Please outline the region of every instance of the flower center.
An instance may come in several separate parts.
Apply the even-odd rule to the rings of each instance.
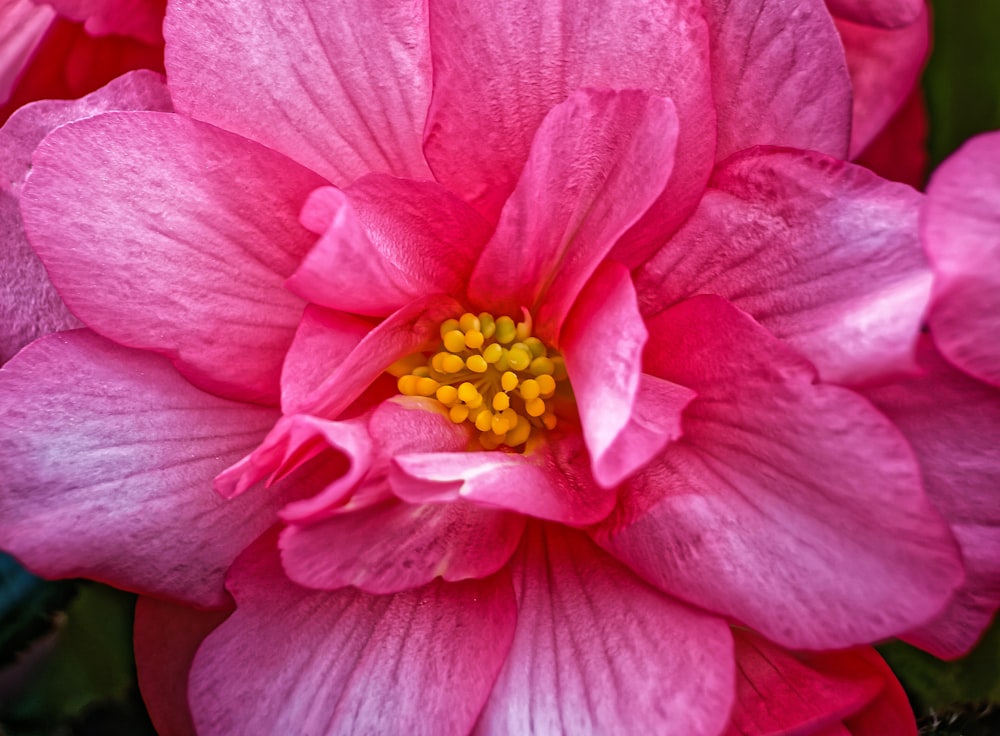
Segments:
[[[451,421],[457,424],[469,422],[479,430],[479,442],[487,449],[495,449],[502,445],[512,448],[525,446],[542,429],[553,429],[558,422],[552,406],[558,383],[566,381],[567,375],[562,357],[533,335],[530,316],[525,312],[525,320],[516,324],[509,316],[494,317],[485,312],[478,315],[467,313],[456,319],[445,320],[440,327],[442,343],[434,355],[416,354],[397,362],[388,370],[398,378],[398,389],[403,395],[435,398],[445,408]]]

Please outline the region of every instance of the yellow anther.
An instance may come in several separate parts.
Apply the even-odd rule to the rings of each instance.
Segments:
[[[535,379],[528,379],[520,383],[519,388],[519,394],[525,401],[529,401],[538,398],[541,393],[541,390],[538,381]]]
[[[485,339],[490,339],[495,334],[495,322],[493,316],[487,312],[483,312],[479,314],[480,325],[480,329]]]
[[[451,353],[447,353],[441,362],[443,368],[443,372],[452,374],[457,373],[463,370],[465,366],[464,360],[458,355]]]
[[[529,372],[536,376],[545,375],[552,375],[555,369],[555,365],[551,359],[545,356],[543,356],[534,358],[528,368]]]
[[[538,376],[536,380],[541,394],[542,396],[547,398],[554,393],[556,386],[556,380],[550,375],[543,375]]]
[[[434,396],[437,390],[441,386],[438,382],[431,378],[427,377],[422,377],[417,379],[416,384],[417,393],[422,396],[429,397]]]
[[[464,313],[459,319],[459,325],[461,330],[467,332],[471,330],[480,330],[481,324],[479,318],[475,315],[471,313]]]
[[[504,391],[513,391],[518,385],[519,381],[517,375],[511,371],[505,371],[501,377],[501,385]]]
[[[432,368],[439,373],[445,372],[443,365],[443,361],[446,356],[451,355],[450,353],[440,352],[432,356],[431,363]]]
[[[455,330],[459,330],[459,321],[456,319],[448,319],[443,322],[440,327],[440,334],[442,338],[449,332]]]
[[[531,432],[531,424],[524,416],[518,416],[516,426],[508,431],[504,439],[505,444],[511,447],[516,447],[521,445],[526,442]]]
[[[543,424],[546,428],[550,430],[554,429],[557,424],[557,419],[555,415],[550,413],[547,413],[542,416],[542,420]]]
[[[484,398],[481,394],[477,394],[474,398],[470,400],[465,402],[471,409],[477,409],[481,407],[484,402]]]
[[[452,422],[458,424],[465,422],[469,415],[469,407],[463,404],[459,404],[452,407],[449,411],[449,417]]]
[[[458,401],[458,391],[454,386],[447,385],[438,387],[436,393],[436,398],[444,404],[450,405]]]
[[[510,428],[515,427],[517,423],[518,415],[512,408],[506,408],[501,413],[505,420],[508,424]]]
[[[452,330],[443,336],[443,343],[447,350],[453,353],[459,353],[465,349],[465,334],[459,330]]]
[[[401,393],[408,396],[414,396],[418,395],[417,384],[419,377],[410,374],[399,377],[397,383],[397,387],[400,392]]]
[[[498,343],[490,343],[482,352],[483,357],[487,363],[494,364],[499,360],[503,353],[503,349]]]
[[[533,357],[536,358],[542,357],[547,354],[547,350],[543,342],[535,336],[525,338],[523,342],[528,348]]]
[[[467,403],[480,396],[480,394],[472,383],[468,382],[462,382],[457,389],[457,394],[460,400]]]
[[[465,362],[467,367],[472,371],[476,373],[485,373],[488,367],[488,364],[482,355],[476,354],[468,357]]]
[[[545,402],[540,398],[537,397],[525,402],[525,409],[528,414],[533,417],[539,417],[543,415],[546,409]]]
[[[493,365],[499,372],[506,372],[509,368],[509,358],[508,351],[502,347],[500,356]]]
[[[516,330],[516,338],[521,341],[528,339],[531,335],[532,331],[532,324],[529,317],[527,320],[517,323]]]
[[[430,370],[428,366],[424,365],[425,366],[420,366],[414,369],[411,373],[416,376],[421,377],[428,377],[430,374]]]
[[[520,348],[512,348],[507,355],[509,367],[516,371],[525,370],[529,365],[531,360],[530,353]]]
[[[494,395],[491,403],[494,410],[498,411],[502,411],[508,408],[510,404],[510,398],[505,392],[501,392]]]
[[[412,373],[413,369],[417,368],[425,363],[425,359],[423,355],[418,353],[418,354],[411,355],[396,361],[387,368],[387,372],[397,378]]]
[[[488,410],[482,410],[475,419],[475,426],[481,431],[486,431],[491,429],[493,420],[493,414]]]
[[[500,435],[499,437],[492,432],[482,432],[479,436],[479,440],[484,449],[491,450],[496,449],[500,444],[504,442],[504,438]]]
[[[505,315],[495,319],[495,339],[500,343],[506,345],[514,340],[516,333],[516,327],[514,321],[509,317]]]
[[[484,336],[482,332],[476,329],[466,331],[465,338],[465,345],[471,349],[477,349],[481,347],[484,341]]]
[[[494,414],[491,421],[491,430],[498,435],[505,435],[509,428],[510,428],[506,419],[500,414]]]

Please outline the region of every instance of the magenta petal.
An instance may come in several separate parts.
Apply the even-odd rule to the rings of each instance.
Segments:
[[[256,492],[227,503],[211,490],[212,477],[257,444],[277,417],[273,411],[216,398],[191,386],[158,356],[117,346],[85,330],[47,336],[25,349],[1,371],[0,471],[8,480],[0,501],[0,544],[37,573],[49,577],[90,577],[127,589],[208,606],[224,604],[223,575],[238,553],[273,523],[278,500]]]
[[[237,733],[360,733],[465,734],[471,729],[502,665],[513,637],[516,609],[509,576],[506,572],[481,580],[434,584],[396,595],[374,596],[349,587],[333,592],[307,590],[290,583],[283,575],[275,551],[258,544],[239,559],[228,582],[237,604],[236,612],[204,641],[194,661],[188,692],[199,736],[230,736]]]
[[[665,591],[746,624],[780,644],[791,648],[835,648],[890,636],[932,618],[962,581],[962,569],[953,538],[921,489],[919,470],[908,445],[892,424],[861,397],[845,389],[816,383],[811,366],[749,318],[718,297],[702,296],[684,301],[647,324],[659,339],[646,348],[646,369],[699,392],[684,412],[684,437],[666,448],[659,460],[629,482],[620,507],[596,532],[601,544]]]
[[[87,33],[94,36],[101,36],[110,34],[135,37],[149,44],[162,43],[163,39],[161,30],[166,3],[165,0],[48,0],[58,13],[76,22],[84,22]]]
[[[0,26],[5,30],[0,38],[0,105],[9,101],[28,64],[54,19],[54,10],[46,4],[37,4],[31,0],[6,0],[0,7]]]
[[[318,5],[307,0],[284,0],[263,4],[247,4],[237,0],[219,2],[170,4],[164,29],[167,42],[166,61],[172,95],[180,111],[261,143],[318,172],[336,185],[345,185],[365,173],[378,172],[411,178],[430,178],[421,150],[424,121],[430,97],[430,58],[425,1],[346,0]]]
[[[717,161],[752,145],[778,145],[819,151],[842,159],[847,154],[850,129],[851,86],[840,41],[822,0],[755,0],[739,2],[712,0],[704,4],[712,39],[712,82],[718,114]]]
[[[534,317],[538,335],[553,341],[574,299],[618,238],[643,214],[663,190],[672,169],[677,123],[672,101],[637,91],[620,92],[580,90],[550,112],[539,129],[523,174],[503,210],[495,234],[484,249],[472,277],[469,293],[473,303],[500,314],[519,315],[522,307],[527,307]]]
[[[80,326],[80,322],[71,314],[53,287],[43,266],[25,236],[18,201],[24,179],[30,170],[32,153],[45,136],[55,128],[68,122],[112,110],[170,110],[171,104],[162,76],[148,71],[136,71],[122,76],[100,89],[78,100],[68,101],[40,101],[19,109],[0,130],[0,239],[5,245],[0,267],[0,364],[12,357],[20,348],[41,335]]]
[[[833,15],[856,23],[887,28],[896,28],[913,22],[925,11],[925,0],[826,0],[826,4]]]
[[[595,547],[583,534],[550,525],[532,525],[512,566],[518,601],[517,629],[509,656],[478,724],[476,734],[577,733],[665,733],[695,736],[717,734],[724,726],[733,696],[733,665],[731,636],[724,622],[661,594],[637,579],[632,573]]]
[[[413,300],[432,292],[463,296],[475,261],[492,228],[471,207],[435,183],[404,180],[382,175],[365,176],[343,191],[327,186],[312,193],[302,215],[303,224],[312,229],[319,224],[322,236],[289,281],[287,286],[306,300],[332,308],[366,315],[385,316]]]
[[[724,296],[812,360],[825,381],[847,383],[913,369],[912,356],[930,289],[930,273],[920,248],[917,219],[922,197],[909,187],[882,180],[861,167],[837,162],[818,154],[760,148],[731,158],[718,170],[698,210],[679,233],[635,277],[643,312],[650,315],[691,294],[708,293]]]
[[[235,399],[277,403],[281,365],[304,304],[282,286],[314,239],[297,221],[298,209],[309,193],[323,182],[287,159],[252,142],[178,115],[155,113],[110,113],[69,124],[52,133],[36,151],[33,168],[21,199],[26,231],[65,302],[87,325],[119,343],[167,354],[183,374],[202,388]]]
[[[971,140],[937,169],[928,187],[927,204],[922,225],[925,248],[935,270],[934,301],[930,316],[930,323],[936,344],[947,359],[965,372],[1000,387],[1000,340],[997,335],[1000,324],[1000,209],[997,204],[1000,193],[1000,132],[980,136]]]
[[[690,390],[642,373],[642,354],[648,335],[639,312],[635,293],[628,270],[619,264],[608,262],[601,266],[583,289],[566,323],[561,344],[580,415],[583,432],[591,458],[592,471],[597,482],[607,488],[613,487],[647,462],[681,433],[681,412],[695,395]]]

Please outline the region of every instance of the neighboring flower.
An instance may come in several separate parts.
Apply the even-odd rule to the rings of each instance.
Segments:
[[[851,87],[839,39],[821,2],[620,2],[616,7],[438,1],[172,4],[166,24],[169,95],[151,75],[135,74],[60,114],[81,119],[55,128],[44,106],[20,112],[18,187],[24,229],[67,306],[89,329],[48,336],[27,347],[0,372],[0,467],[11,482],[0,496],[0,543],[41,575],[93,577],[141,593],[136,638],[141,682],[154,719],[165,733],[190,731],[186,699],[199,734],[377,731],[437,732],[638,731],[715,734],[753,719],[734,705],[736,664],[756,651],[821,650],[850,647],[911,630],[936,616],[963,578],[951,531],[924,495],[918,463],[897,428],[850,387],[909,373],[931,284],[917,235],[920,194],[848,164]],[[874,672],[849,652],[806,663],[838,680],[827,708],[806,715],[818,729],[852,717],[877,702],[882,674],[860,686],[837,667]]]

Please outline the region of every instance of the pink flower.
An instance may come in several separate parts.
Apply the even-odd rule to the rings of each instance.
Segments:
[[[150,75],[131,75],[74,108],[34,151],[19,202],[25,232],[66,305],[89,329],[47,336],[22,351],[0,373],[0,465],[13,483],[0,494],[0,543],[41,575],[93,577],[142,593],[135,638],[144,693],[162,731],[190,731],[185,697],[199,733],[371,731],[455,732],[596,731],[723,733],[733,712],[735,667],[745,635],[763,647],[823,650],[856,646],[918,627],[937,615],[963,578],[953,535],[923,492],[920,467],[899,430],[851,387],[909,372],[932,282],[917,237],[918,193],[847,163],[851,84],[835,28],[822,3],[693,2],[518,6],[458,1],[288,3],[180,3],[170,7],[165,28],[170,102]],[[846,679],[817,723],[835,723],[874,702]],[[37,134],[56,127],[29,107],[16,122]],[[21,178],[38,137],[17,137]]]

